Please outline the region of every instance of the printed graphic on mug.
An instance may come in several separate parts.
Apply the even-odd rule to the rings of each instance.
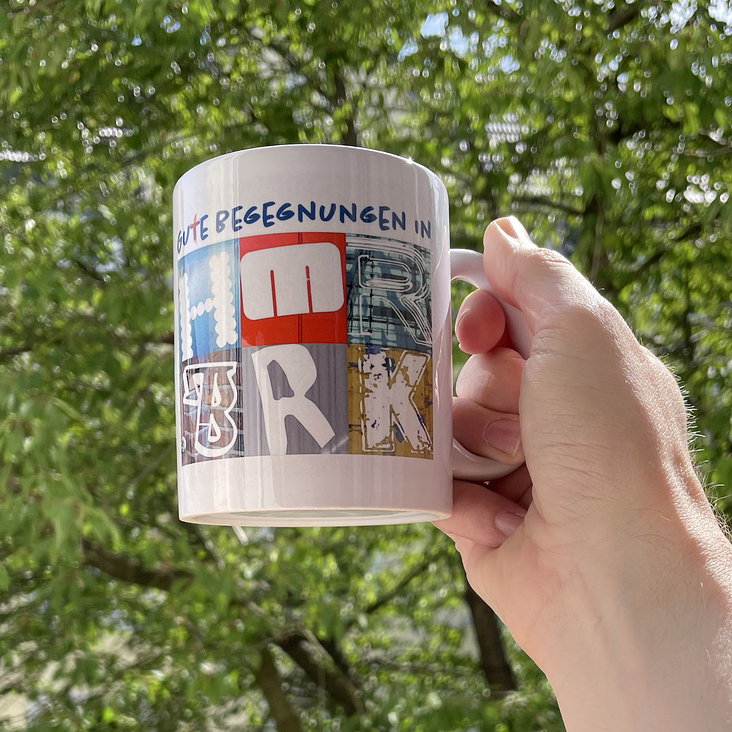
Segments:
[[[349,360],[349,406],[350,454],[394,455],[431,458],[432,454],[432,409],[433,389],[431,356],[425,353],[405,349],[353,344],[348,346]]]
[[[180,260],[178,274],[183,464],[226,457],[262,455],[345,453],[432,458],[433,428],[433,387],[429,249],[384,237],[325,232],[297,232],[246,237],[217,243],[189,253]]]

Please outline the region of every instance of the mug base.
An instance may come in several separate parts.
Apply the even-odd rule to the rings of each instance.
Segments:
[[[449,517],[449,513],[430,512],[401,509],[380,510],[367,508],[325,509],[292,509],[228,512],[181,516],[181,520],[189,523],[230,526],[298,527],[357,526],[400,524],[435,521]]]
[[[424,522],[447,518],[452,512],[452,482],[447,459],[429,460],[395,456],[375,456],[340,454],[316,455],[257,456],[205,461],[179,467],[179,519],[190,523],[235,526],[293,527],[300,526],[359,526]]]

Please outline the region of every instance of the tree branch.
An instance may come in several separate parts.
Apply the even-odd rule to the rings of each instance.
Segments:
[[[333,700],[342,706],[346,715],[351,715],[363,712],[363,707],[357,695],[356,689],[346,673],[337,673],[320,665],[307,650],[307,637],[298,634],[288,636],[278,641],[279,645],[305,673],[313,682],[327,691]]]
[[[725,155],[732,152],[732,146],[729,139],[718,137],[706,130],[699,130],[697,135],[713,143],[718,148],[714,151],[700,150],[693,151],[699,156],[710,156],[714,157],[718,155]]]
[[[165,460],[167,458],[168,454],[174,447],[174,443],[171,442],[170,444],[166,445],[160,453],[146,466],[133,477],[129,482],[125,484],[124,489],[128,490],[138,484],[157,469]]]
[[[605,34],[610,35],[631,22],[639,15],[642,9],[642,4],[641,0],[637,0],[634,4],[620,8],[616,8],[614,12],[610,14],[608,26]]]
[[[372,651],[361,658],[361,663],[370,666],[377,664],[380,668],[404,672],[412,674],[417,673],[424,676],[432,676],[441,674],[445,672],[445,666],[439,662],[435,663],[419,663],[411,661],[402,662],[396,661],[383,652]],[[474,666],[452,665],[450,668],[450,675],[453,677],[463,676],[467,678],[474,678],[475,674]]]
[[[694,308],[691,290],[689,265],[683,268],[683,275],[682,280],[684,303],[683,319],[681,325],[684,346],[682,350],[682,355],[686,360],[689,365],[690,369],[696,368],[697,363],[694,334],[692,320]]]
[[[348,91],[343,77],[340,71],[337,67],[334,71],[334,80],[336,92],[335,106],[340,109],[348,100]],[[355,110],[353,108],[346,118],[346,129],[343,138],[343,142],[347,145],[354,147],[358,147],[359,143],[354,114]]]
[[[0,361],[12,358],[18,355],[28,352],[32,350],[35,345],[31,343],[27,343],[17,347],[12,347],[0,350]]]
[[[626,273],[622,273],[622,287],[633,282],[644,272],[662,260],[667,252],[667,248],[663,247],[655,252],[647,259]]]
[[[486,11],[501,18],[506,21],[512,23],[520,22],[522,18],[518,13],[507,5],[499,3],[494,0],[487,0],[484,6]]]
[[[90,278],[101,284],[107,284],[103,276],[97,272],[94,268],[89,265],[78,259],[72,259],[71,261]]]
[[[586,211],[561,202],[557,202],[543,196],[516,196],[512,198],[514,202],[547,207],[562,211],[571,215],[578,216],[584,215]]]
[[[268,646],[264,646],[261,650],[261,661],[259,666],[254,668],[254,676],[268,704],[271,717],[275,720],[278,732],[303,732],[298,715],[292,707],[282,686],[282,682],[278,672],[271,652]]]
[[[175,582],[179,580],[193,581],[194,577],[192,573],[185,570],[175,568],[165,569],[160,568],[150,569],[146,568],[137,560],[125,555],[111,553],[87,540],[83,540],[82,544],[83,552],[83,562],[104,572],[114,578],[133,584],[169,591]]]
[[[332,112],[332,103],[319,81],[311,76],[305,74],[304,69],[307,63],[296,57],[289,49],[285,43],[281,44],[277,41],[273,39],[266,40],[255,32],[253,28],[248,28],[247,33],[250,39],[258,43],[261,48],[265,48],[270,50],[279,56],[292,72],[305,77],[309,83],[331,106]]]
[[[220,570],[224,569],[226,563],[218,554],[212,541],[203,534],[201,525],[188,523],[184,524],[186,532],[195,544],[201,547],[210,561]]]
[[[8,13],[8,17],[11,19],[20,14],[26,12],[37,12],[40,10],[46,10],[64,1],[65,0],[42,0],[32,5],[24,5],[22,8],[15,12]]]
[[[319,640],[320,644],[332,659],[337,667],[349,678],[351,678],[352,672],[350,665],[338,643],[335,638],[327,638],[329,639]]]
[[[597,215],[594,234],[594,244],[589,279],[597,287],[597,280],[601,266],[605,263],[606,257],[603,240],[604,230],[604,204],[602,199],[598,197],[596,206],[597,208]]]
[[[428,569],[429,565],[437,558],[438,554],[431,554],[419,564],[407,573],[392,589],[388,591],[367,607],[364,611],[367,614],[372,614],[388,604],[405,589],[410,582]]]
[[[135,559],[119,554],[113,554],[90,542],[83,540],[84,563],[96,568],[117,579],[130,583],[170,591],[174,583],[180,579],[190,583],[195,579],[193,573],[180,569],[148,569]],[[319,686],[324,688],[337,703],[341,705],[348,716],[364,711],[354,686],[347,674],[327,669],[316,662],[306,648],[306,635],[293,635],[277,641],[279,646],[300,666],[307,676]],[[276,719],[279,731],[290,729],[286,714],[281,719],[277,712],[280,708],[284,697],[274,665],[269,648],[265,646],[263,652],[263,665],[254,673],[270,705],[272,715]],[[264,613],[256,604],[241,595],[233,599],[232,604],[246,607],[260,615]],[[333,659],[334,665],[338,667],[337,662]]]

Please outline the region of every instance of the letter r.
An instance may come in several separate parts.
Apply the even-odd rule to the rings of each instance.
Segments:
[[[251,356],[262,404],[265,430],[271,455],[287,455],[287,438],[285,418],[290,415],[296,418],[322,448],[336,435],[328,420],[316,404],[305,395],[315,383],[317,376],[316,366],[312,356],[306,347],[300,344],[288,344],[264,347],[254,352]],[[274,361],[278,362],[287,379],[293,396],[275,399],[268,367]]]

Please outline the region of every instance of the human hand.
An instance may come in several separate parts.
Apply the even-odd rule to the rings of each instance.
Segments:
[[[435,524],[455,539],[471,585],[494,609],[522,647],[546,673],[558,697],[567,728],[572,731],[603,730],[732,730],[732,548],[719,526],[696,475],[687,444],[687,412],[679,387],[668,369],[637,341],[617,311],[558,253],[536,247],[514,217],[491,223],[484,236],[486,273],[499,296],[522,310],[535,337],[526,363],[510,347],[499,302],[487,292],[473,292],[461,306],[455,331],[463,350],[473,354],[458,379],[454,415],[454,435],[470,450],[508,462],[527,463],[487,487],[455,481],[453,517]]]

